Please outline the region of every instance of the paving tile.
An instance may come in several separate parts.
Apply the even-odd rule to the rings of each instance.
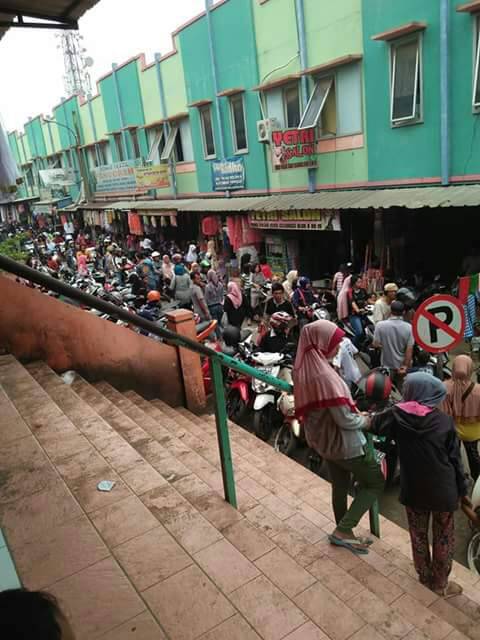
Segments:
[[[376,629],[369,625],[366,625],[361,629],[354,634],[349,640],[385,640],[385,636],[381,635]],[[405,639],[410,638],[408,634]]]
[[[191,500],[197,498],[210,492],[210,487],[195,474],[193,472],[192,474],[173,482],[172,485],[178,492],[188,500]]]
[[[316,578],[301,567],[298,563],[278,547],[262,557],[255,563],[264,574],[289,597],[292,598],[314,584],[316,582]]]
[[[141,495],[148,491],[167,485],[167,481],[146,461],[142,460],[129,470],[121,474],[122,478],[135,494]]]
[[[358,555],[354,554],[348,550],[331,544],[327,537],[316,544],[315,547],[324,555],[330,559],[347,572],[363,564],[362,561]]]
[[[301,503],[297,506],[297,510],[301,515],[314,524],[318,527],[321,528],[327,527],[331,525],[335,526],[335,524],[331,518],[327,517],[311,506],[307,504]]]
[[[221,533],[200,514],[196,512],[189,512],[181,514],[165,523],[165,527],[175,538],[179,544],[185,548],[188,553],[193,554],[209,546],[223,537]]]
[[[118,473],[122,474],[134,468],[143,461],[142,456],[127,442],[119,436],[113,438],[109,437],[98,445],[99,450],[104,458]]]
[[[319,627],[316,626],[313,622],[309,621],[293,632],[284,638],[284,640],[329,640],[328,638]]]
[[[324,631],[331,640],[345,640],[365,625],[364,620],[326,588],[318,582],[302,593],[294,599],[295,603]]]
[[[295,514],[295,509],[288,505],[281,499],[275,495],[270,493],[259,501],[263,505],[277,517],[282,520],[284,520],[290,517]]]
[[[162,631],[158,624],[150,613],[146,611],[107,633],[101,636],[101,640],[167,640],[167,636]]]
[[[399,613],[395,611],[374,594],[366,589],[349,601],[349,606],[360,616],[379,631],[389,638],[397,640],[406,635],[413,629],[413,624],[409,621],[404,619]]]
[[[284,527],[282,521],[278,518],[262,505],[259,505],[248,511],[244,515],[260,530],[269,537],[272,537],[281,532]]]
[[[137,496],[130,496],[113,504],[91,513],[90,518],[97,528],[104,540],[112,547],[114,547],[154,528],[158,527],[158,521]]]
[[[214,628],[235,614],[235,610],[228,601],[200,569],[195,565],[185,569],[145,591],[143,595],[153,613],[172,640],[191,640]]]
[[[264,640],[278,640],[308,621],[306,616],[264,576],[260,576],[234,592],[230,595],[230,599]]]
[[[264,535],[253,525],[247,520],[242,520],[230,526],[223,530],[223,535],[241,552],[250,560],[254,561],[275,548],[275,543]]]
[[[142,591],[167,578],[192,564],[192,560],[165,529],[161,525],[114,548],[115,555],[138,590]]]
[[[443,640],[454,630],[452,626],[436,615],[429,609],[414,599],[411,595],[405,594],[392,604],[392,608],[396,610],[407,619],[412,620],[417,628],[424,632],[432,640]]]
[[[15,554],[15,561],[23,582],[28,589],[35,590],[45,588],[53,583],[77,572],[109,556],[109,551],[88,519],[84,516],[44,531],[41,538],[32,539],[16,549]]]
[[[214,493],[209,493],[190,500],[199,512],[220,531],[233,524],[243,519],[242,513],[240,513],[220,496]]]
[[[386,559],[377,553],[373,550],[369,550],[369,553],[364,555],[358,556],[360,560],[370,565],[377,571],[386,577],[389,577],[391,573],[395,570],[395,567]]]
[[[405,592],[398,585],[394,583],[370,566],[363,562],[362,564],[351,571],[350,574],[363,585],[383,600],[386,604],[390,604],[402,596]]]
[[[56,481],[46,489],[4,505],[0,505],[0,520],[5,531],[8,535],[9,545],[14,549],[30,540],[41,539],[44,531],[80,516],[83,511],[62,481],[56,476]]]
[[[251,509],[252,509],[259,504],[258,501],[253,498],[246,492],[237,485],[236,490],[237,503],[237,507],[240,513],[244,514]],[[237,472],[235,476],[237,478],[239,474]]]
[[[16,569],[9,551],[7,547],[4,546],[0,548],[0,591],[11,589],[20,588],[21,586],[19,578]]]
[[[59,601],[62,608],[72,623],[73,629],[79,640],[89,640],[125,623],[145,610],[145,606],[113,558],[108,558],[100,562],[54,584],[49,590]]]
[[[300,514],[297,514],[284,521],[286,525],[296,531],[311,544],[318,542],[326,537],[326,533],[324,531]]]
[[[455,607],[464,613],[474,621],[480,621],[480,607],[477,601],[479,599],[477,594],[475,594],[476,600],[472,600],[466,595],[464,590],[463,594],[449,599],[449,604]]]
[[[194,559],[219,588],[227,594],[231,592],[260,575],[259,570],[241,553],[227,540],[223,539],[195,554]]]
[[[152,464],[152,466],[169,482],[173,482],[191,474],[191,470],[179,460],[172,456],[166,457]]]
[[[201,640],[261,640],[258,635],[246,621],[243,617],[238,614],[230,618],[212,630],[201,636]]]
[[[250,495],[257,500],[260,500],[265,497],[269,495],[270,492],[251,478],[247,476],[238,482],[239,486]]]
[[[444,620],[457,630],[475,640],[480,639],[480,628],[477,623],[473,621],[465,614],[452,605],[445,599],[440,598],[429,607],[431,611]]]
[[[82,507],[88,513],[110,505],[131,495],[131,491],[116,473],[112,471],[110,467],[106,466],[98,470],[94,475],[77,478],[73,481],[67,480],[67,484]],[[115,483],[113,489],[109,492],[101,491],[97,489],[98,483],[105,480],[111,481]]]
[[[279,534],[275,535],[272,539],[277,545],[298,562],[301,566],[305,567],[311,564],[316,560],[322,557],[323,551],[318,544],[313,545],[305,540],[298,532],[286,526]]]
[[[316,561],[311,565],[307,567],[308,571],[319,580],[322,585],[342,600],[348,603],[349,600],[366,588],[351,575],[327,557],[325,556]]]
[[[2,447],[20,438],[31,435],[31,431],[3,390],[0,390],[0,444]]]
[[[439,597],[433,592],[424,586],[417,580],[413,578],[402,570],[398,568],[392,573],[391,573],[388,579],[402,588],[404,592],[408,593],[410,595],[417,601],[427,607],[429,607]]]
[[[172,486],[168,485],[153,490],[142,495],[142,500],[147,507],[160,522],[165,523],[183,513],[192,512],[194,507],[177,491]]]

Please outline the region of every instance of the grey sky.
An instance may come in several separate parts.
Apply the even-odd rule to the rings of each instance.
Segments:
[[[149,62],[155,52],[166,53],[172,49],[171,33],[182,24],[202,11],[205,5],[204,0],[116,0],[100,0],[99,4],[87,13],[80,21],[80,31],[84,37],[84,45],[88,55],[94,59],[94,65],[91,71],[92,84],[95,91],[95,80],[111,69],[112,62],[120,63],[141,52],[145,53]],[[52,30],[11,29],[0,42],[0,67],[1,71],[0,114],[7,130],[22,129],[29,116],[33,117],[41,113],[50,114],[52,108],[66,95],[63,86],[63,55],[57,48],[58,40]]]

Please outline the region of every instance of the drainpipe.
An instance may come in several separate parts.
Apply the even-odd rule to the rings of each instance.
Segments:
[[[302,71],[308,68],[308,60],[306,40],[304,1],[302,0],[295,0],[295,8],[297,27],[297,31],[300,55],[300,63]],[[308,88],[308,80],[306,75],[302,75],[301,81],[302,97],[302,106],[304,110],[308,102],[309,95]],[[314,193],[316,190],[316,168],[308,168],[308,189],[310,193]]]
[[[93,112],[93,108],[91,102],[92,97],[90,93],[87,97],[87,102],[90,122],[92,129],[93,137],[95,142],[94,147],[98,166],[101,164],[101,160],[100,155],[98,144],[96,142],[98,138],[96,124],[94,118]]]
[[[450,60],[449,51],[449,0],[441,0],[440,9],[440,95],[441,117],[440,131],[441,135],[441,177],[443,186],[448,186],[450,181],[450,141],[449,118],[450,105],[449,104],[450,95],[449,76],[449,64]]]
[[[47,124],[49,135],[50,142],[52,150],[52,153],[55,153],[55,149],[52,132],[51,129],[51,122],[49,121],[48,120]]]
[[[205,5],[208,34],[209,47],[212,70],[212,74],[215,96],[215,110],[219,134],[220,150],[222,159],[225,159],[225,147],[224,134],[221,110],[220,107],[220,99],[217,95],[219,91],[218,80],[218,75],[214,39],[211,15],[211,11],[213,0],[205,0]],[[230,191],[226,193],[230,196]]]
[[[121,130],[121,134],[122,144],[124,152],[125,158],[129,158],[129,153],[127,140],[126,136],[124,116],[118,82],[117,71],[118,66],[115,62],[112,66],[112,76],[114,85],[116,102],[117,110],[119,115]]]
[[[167,118],[167,110],[163,80],[160,63],[161,59],[161,53],[155,53],[155,63],[157,82],[160,97],[160,101],[162,116],[164,120]],[[172,188],[174,197],[176,198],[178,192],[176,172],[176,166],[171,153],[168,162],[172,178]],[[170,124],[166,120],[163,125],[164,129],[164,136],[166,140],[170,132]]]

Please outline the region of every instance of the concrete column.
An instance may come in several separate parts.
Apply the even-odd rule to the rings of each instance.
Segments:
[[[184,384],[186,405],[189,410],[195,413],[200,413],[206,408],[206,398],[201,367],[201,360],[199,355],[188,349],[178,347],[180,365]],[[192,311],[182,309],[169,312],[166,315],[168,321],[167,328],[171,331],[194,340],[196,340],[196,329]]]

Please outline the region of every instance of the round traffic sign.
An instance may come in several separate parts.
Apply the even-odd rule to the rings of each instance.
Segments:
[[[422,303],[416,312],[413,321],[413,331],[416,342],[424,350],[431,353],[440,353],[448,351],[463,340],[465,327],[464,307],[459,300],[449,295],[435,295]]]

